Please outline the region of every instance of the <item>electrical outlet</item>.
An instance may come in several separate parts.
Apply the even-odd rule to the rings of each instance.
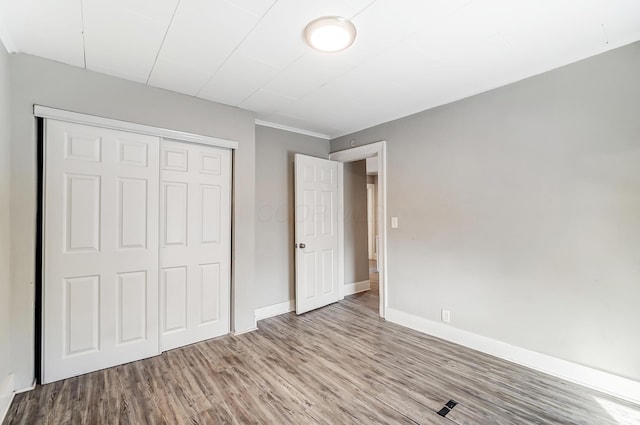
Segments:
[[[451,319],[451,317],[450,310],[441,309],[441,320],[446,323],[450,323]]]

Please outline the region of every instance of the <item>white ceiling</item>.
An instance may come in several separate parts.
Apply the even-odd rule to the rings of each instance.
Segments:
[[[0,36],[8,50],[36,55],[99,72],[255,111],[257,119],[334,137],[469,96],[640,40],[640,0],[53,0],[0,0]],[[315,52],[306,46],[301,33],[308,22],[323,15],[338,15],[353,19],[359,35],[350,50],[332,54]]]

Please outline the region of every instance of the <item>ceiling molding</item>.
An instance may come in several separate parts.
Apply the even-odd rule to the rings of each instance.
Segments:
[[[2,43],[9,54],[17,53],[17,50],[11,36],[4,23],[0,15],[0,42]]]
[[[327,140],[331,140],[330,136],[325,134],[309,131],[302,129],[297,128],[275,123],[256,119],[254,124],[258,125],[273,128],[295,133],[323,139]]]

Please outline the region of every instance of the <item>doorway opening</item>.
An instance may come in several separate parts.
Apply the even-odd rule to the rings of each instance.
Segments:
[[[345,183],[345,174],[351,172],[352,164],[363,160],[367,161],[365,176],[366,180],[375,173],[373,189],[375,202],[375,214],[365,213],[368,223],[369,215],[373,215],[374,226],[367,226],[364,248],[366,255],[368,286],[373,289],[375,282],[371,282],[377,277],[377,283],[379,294],[379,316],[384,319],[386,311],[388,283],[386,269],[386,218],[387,214],[386,205],[386,141],[381,141],[370,144],[336,152],[330,154],[330,159],[343,163],[339,177],[340,194],[338,198],[339,204],[338,222],[339,230],[339,268],[342,272],[339,277],[340,300],[347,294],[355,292],[351,286],[352,282],[358,285],[359,281],[351,282],[345,282],[345,268],[347,273],[352,264],[345,264],[345,249],[353,250],[345,232],[349,231],[353,233],[349,223],[345,223],[346,218],[353,218],[353,214],[344,201],[352,194],[344,192],[350,190]]]
[[[344,243],[342,253],[344,257],[344,297],[360,293],[358,298],[362,298],[367,308],[374,311],[377,316],[379,312],[378,276],[376,258],[377,254],[376,243],[377,228],[375,218],[377,214],[375,208],[376,200],[375,191],[377,175],[376,169],[377,156],[365,159],[342,164],[343,212]]]
[[[367,209],[366,221],[367,225],[367,249],[369,281],[369,288],[372,294],[379,294],[379,272],[377,264],[377,253],[379,249],[379,240],[380,236],[378,230],[376,219],[377,213],[377,200],[378,170],[377,157],[370,157],[365,160],[366,167]]]

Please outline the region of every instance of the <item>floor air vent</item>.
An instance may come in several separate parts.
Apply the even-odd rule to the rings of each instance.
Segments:
[[[443,417],[447,417],[445,416],[458,404],[457,402],[453,400],[449,400],[442,409],[437,412],[437,414]]]

